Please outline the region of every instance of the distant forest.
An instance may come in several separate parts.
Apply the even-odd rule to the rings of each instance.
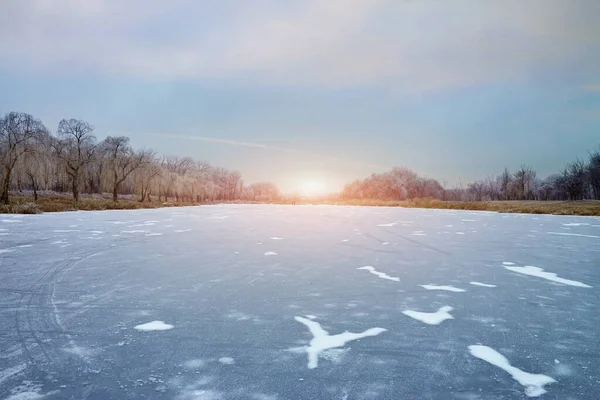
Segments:
[[[258,201],[273,201],[280,197],[278,188],[273,183],[256,183],[245,186],[240,172],[218,167],[187,157],[161,156],[151,149],[134,149],[126,136],[109,136],[99,141],[94,134],[94,128],[87,122],[75,119],[65,119],[61,120],[54,135],[40,120],[28,114],[15,112],[10,112],[0,119],[0,203],[8,204],[10,193],[28,191],[37,199],[39,191],[69,192],[77,202],[82,192],[87,195],[111,193],[114,201],[118,201],[119,196],[136,196],[139,201],[177,201],[194,202],[239,200]]]
[[[580,200],[591,199],[600,200],[600,144],[594,151],[590,151],[587,160],[577,160],[568,164],[559,172],[543,179],[539,178],[532,167],[523,165],[513,172],[506,169],[496,176],[490,176],[486,179],[472,182],[463,187],[448,189],[437,180],[422,177],[408,168],[395,168],[385,173],[374,174],[363,180],[357,180],[345,186],[340,196],[345,199],[408,200],[422,198],[432,198],[449,201],[466,201],[533,200],[543,201],[554,200]]]
[[[100,195],[110,193],[114,202],[123,197],[133,197],[140,201],[173,201],[198,202],[235,200],[269,202],[281,200],[281,195],[276,185],[268,182],[245,185],[240,172],[218,167],[187,157],[162,156],[150,149],[134,149],[126,136],[110,136],[99,141],[94,134],[94,128],[87,122],[75,119],[62,119],[54,134],[39,120],[26,113],[10,112],[0,119],[0,203],[8,204],[11,193],[29,193],[37,199],[39,192],[71,193],[76,202],[82,195]],[[408,168],[394,168],[389,172],[373,174],[370,177],[347,184],[339,195],[343,199],[408,200],[422,198],[431,198],[452,201],[517,200],[567,200],[600,199],[600,145],[584,160],[576,160],[566,165],[564,169],[544,179],[540,179],[533,168],[525,165],[512,172],[506,169],[498,175],[457,188],[447,188],[436,179],[422,177]]]

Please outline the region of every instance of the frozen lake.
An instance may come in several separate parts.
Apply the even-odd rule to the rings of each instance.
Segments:
[[[600,398],[600,218],[505,214],[444,210],[317,206],[222,205],[151,210],[59,213],[29,216],[0,216],[0,398],[15,400],[50,399],[341,399],[519,399],[531,397],[587,400]]]

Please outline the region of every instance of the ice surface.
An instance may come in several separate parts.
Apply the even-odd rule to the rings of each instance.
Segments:
[[[533,266],[526,266],[522,267],[514,266],[503,266],[508,270],[526,275],[533,276],[545,279],[559,283],[571,286],[586,288],[591,288],[593,287],[578,281],[566,279],[558,277],[556,273],[546,272],[541,268]]]
[[[469,348],[470,353],[474,356],[502,369],[508,373],[520,384],[525,387],[525,394],[530,397],[537,397],[547,392],[544,388],[544,386],[555,382],[557,381],[548,376],[540,374],[533,374],[525,372],[511,365],[506,357],[492,348],[487,346],[477,345],[471,345]]]
[[[167,324],[162,321],[154,321],[147,323],[138,325],[133,328],[140,331],[156,331],[169,330],[173,328],[175,326],[168,324]]]
[[[309,342],[309,346],[305,347],[305,350],[308,356],[308,368],[313,369],[318,367],[318,359],[323,351],[330,349],[342,347],[348,342],[355,340],[361,339],[366,337],[375,336],[388,330],[381,328],[371,328],[361,333],[354,333],[346,331],[340,334],[335,335],[331,335],[321,327],[319,323],[310,319],[297,316],[296,315],[295,320],[307,326],[314,338]]]
[[[492,287],[497,287],[496,285],[483,283],[475,281],[471,281],[470,284],[476,286],[487,287],[494,288]]]
[[[400,278],[390,276],[385,273],[376,271],[374,267],[370,266],[366,266],[357,268],[359,270],[366,270],[382,279],[385,279],[397,282],[401,281],[400,280]]]
[[[452,307],[448,306],[442,306],[438,311],[430,313],[425,312],[421,312],[410,310],[406,310],[402,312],[404,314],[412,318],[420,321],[427,324],[432,325],[437,325],[444,321],[448,319],[453,319],[453,316],[448,313],[452,311]]]
[[[293,400],[336,399],[481,399],[492,400],[525,398],[524,388],[505,371],[470,355],[468,344],[484,344],[498,351],[521,369],[560,378],[560,384],[544,386],[547,399],[600,399],[600,344],[599,249],[594,238],[545,234],[549,231],[600,236],[599,218],[483,213],[396,208],[254,205],[229,205],[145,210],[59,213],[25,216],[12,224],[0,222],[1,239],[0,280],[0,400],[19,392],[45,396],[43,400],[78,399],[251,399],[255,393]],[[511,260],[521,262],[507,266],[537,265],[565,279],[580,281],[594,289],[569,286],[502,268]],[[451,319],[432,326],[402,313],[407,310],[432,315],[443,306],[452,306]],[[386,328],[388,332],[353,342],[342,333],[347,330],[364,334],[374,327]],[[169,331],[138,331],[134,326],[156,320],[175,326]],[[310,335],[308,327],[293,319],[296,315],[319,324],[329,337]],[[430,283],[464,289],[466,293],[426,290],[418,285]],[[365,265],[402,281],[390,281],[357,268]],[[309,350],[318,363],[318,368],[307,370]],[[234,357],[235,365],[222,365],[220,357]],[[40,387],[16,387],[28,378]],[[148,230],[142,233],[121,234],[121,230]],[[226,219],[208,219],[215,214],[231,216]],[[471,280],[498,288],[473,286]],[[395,221],[393,228],[376,226]],[[266,251],[278,252],[274,257],[263,256]],[[331,340],[342,346],[328,348]],[[566,226],[562,223],[582,223],[578,226]],[[77,232],[57,232],[53,230],[81,230]],[[103,240],[83,239],[96,235]],[[429,233],[421,238],[410,234]],[[295,346],[297,353],[284,350]],[[160,232],[162,236],[144,236]]]
[[[455,286],[445,285],[439,285],[429,284],[427,285],[418,285],[428,290],[448,291],[453,292],[465,292],[466,290],[454,287]]]

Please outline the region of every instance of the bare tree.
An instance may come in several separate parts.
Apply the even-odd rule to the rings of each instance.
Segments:
[[[106,156],[107,164],[110,171],[110,176],[112,187],[112,198],[114,202],[118,202],[118,194],[119,186],[128,178],[131,173],[149,163],[153,157],[153,151],[141,151],[135,152],[130,145],[130,139],[124,136],[118,137],[114,137],[108,136],[104,141],[102,145],[103,152]]]
[[[591,188],[594,199],[600,200],[600,144],[596,149],[590,152],[589,157],[589,162],[588,166],[590,183]]]
[[[73,198],[78,202],[80,193],[79,186],[83,168],[92,161],[96,147],[96,139],[93,135],[93,127],[86,122],[74,119],[64,119],[59,122],[57,132],[58,140],[54,140],[52,146],[56,156],[64,164],[65,170],[71,181]]]
[[[0,202],[8,205],[12,174],[15,167],[24,154],[32,151],[36,141],[40,134],[48,131],[40,120],[36,119],[29,114],[14,112],[10,112],[0,119],[0,161],[2,169],[1,173]]]
[[[150,195],[152,182],[158,177],[159,177],[163,170],[162,169],[155,158],[154,154],[149,155],[150,161],[143,166],[139,170],[139,178],[140,196],[141,194],[140,202],[150,201]]]

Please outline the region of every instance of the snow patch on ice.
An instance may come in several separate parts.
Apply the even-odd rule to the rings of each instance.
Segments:
[[[427,285],[418,285],[420,286],[427,290],[438,290],[442,291],[459,292],[465,292],[465,290],[448,285],[439,285],[429,284]]]
[[[376,226],[383,227],[392,227],[398,224],[398,222],[391,222],[393,223],[379,224]]]
[[[179,230],[175,230],[176,233],[180,233],[187,232],[191,231],[191,229],[181,229]]]
[[[235,364],[235,360],[233,358],[229,357],[221,357],[217,360],[222,364],[227,365],[231,365]]]
[[[544,269],[538,267],[532,266],[516,267],[518,266],[503,266],[508,270],[526,275],[533,276],[545,279],[559,283],[571,286],[586,288],[591,288],[593,287],[578,281],[566,279],[558,277],[556,273],[544,272]]]
[[[18,223],[22,222],[20,220],[16,220],[2,219],[1,222],[10,223]]]
[[[273,256],[278,254],[276,252],[268,251],[270,252],[265,252],[264,255],[267,256]]]
[[[401,281],[400,280],[400,278],[390,276],[385,273],[376,271],[374,267],[370,266],[366,266],[357,268],[359,270],[366,270],[382,279],[385,279],[397,282]]]
[[[162,236],[162,233],[149,233],[144,236]]]
[[[439,308],[437,312],[429,313],[425,312],[421,312],[410,310],[406,310],[402,312],[404,314],[412,318],[420,321],[427,324],[432,325],[437,325],[444,321],[448,319],[454,319],[452,315],[448,312],[452,311],[452,307],[448,306],[444,306]]]
[[[547,232],[547,234],[557,235],[566,236],[582,237],[589,238],[595,238],[600,239],[600,236],[592,235],[579,234],[571,233],[563,233],[551,232]]]
[[[57,233],[65,233],[76,232],[80,232],[80,230],[72,229],[59,229],[52,232]]]
[[[475,286],[488,287],[492,288],[493,287],[497,287],[496,285],[490,284],[480,283],[482,282],[471,281],[470,284]]]
[[[319,323],[310,319],[296,316],[295,320],[305,325],[313,335],[313,339],[309,342],[309,346],[305,346],[304,349],[308,356],[308,368],[313,369],[318,367],[318,359],[322,352],[331,349],[343,347],[347,342],[377,335],[388,330],[377,327],[369,329],[361,333],[354,333],[346,331],[340,334],[334,335],[330,335],[327,331],[323,329]]]
[[[190,369],[196,369],[203,368],[205,367],[207,363],[205,360],[201,359],[194,359],[184,362],[183,365],[184,367]]]
[[[458,235],[465,235],[465,233],[463,232],[454,232]]]
[[[283,240],[283,238],[279,237],[270,237],[271,240]]]
[[[589,226],[592,224],[586,223],[564,223],[561,225],[566,226]]]
[[[483,360],[497,367],[502,369],[511,375],[513,379],[523,386],[525,387],[525,394],[529,397],[537,397],[547,392],[544,388],[544,386],[555,382],[557,381],[548,376],[540,374],[532,374],[521,370],[511,365],[506,357],[492,348],[480,345],[471,345],[469,348],[470,353],[475,357]]]
[[[131,234],[136,233],[144,233],[149,232],[146,230],[123,230],[125,231],[121,231],[121,233]]]
[[[506,266],[510,266],[515,265],[514,263],[510,262],[503,262],[502,264]]]
[[[172,329],[175,326],[168,324],[167,324],[162,321],[154,321],[147,323],[138,325],[133,328],[140,331],[159,331]]]
[[[16,246],[19,248],[26,248],[33,247],[33,245],[29,244],[25,244],[27,245],[22,245]]]

